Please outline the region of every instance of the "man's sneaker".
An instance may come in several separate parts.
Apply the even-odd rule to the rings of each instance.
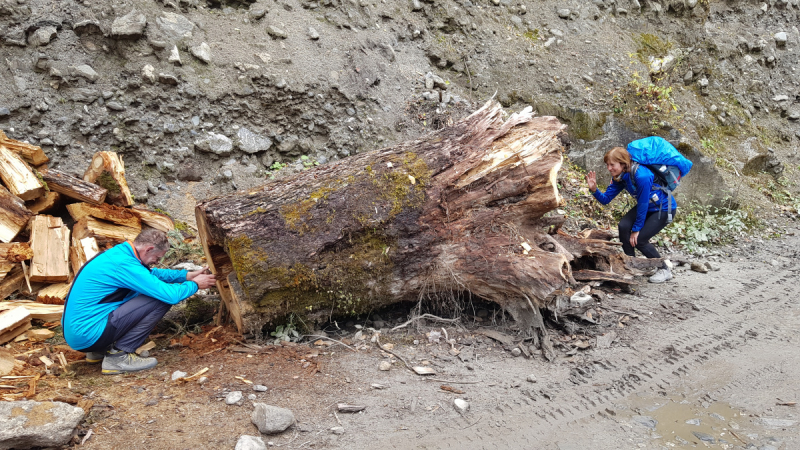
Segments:
[[[662,268],[657,270],[655,274],[649,278],[649,283],[663,283],[673,278],[670,270]]]
[[[94,364],[102,362],[106,354],[106,352],[86,352],[85,356],[86,362],[90,364]]]
[[[107,353],[103,360],[102,367],[102,373],[111,375],[146,370],[154,367],[158,364],[156,358],[151,357],[143,358],[135,354],[116,350],[112,350]]]

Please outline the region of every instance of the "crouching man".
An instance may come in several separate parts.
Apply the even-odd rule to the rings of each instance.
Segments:
[[[165,233],[154,229],[146,229],[137,236],[133,243],[127,242],[119,244],[88,261],[76,275],[66,301],[62,322],[65,339],[71,348],[86,353],[87,362],[94,363],[102,361],[102,374],[118,374],[149,369],[157,365],[157,360],[152,357],[140,357],[135,352],[145,341],[158,322],[172,306],[215,283],[215,278],[204,269],[196,271],[158,269],[150,267],[161,259],[170,247]]]

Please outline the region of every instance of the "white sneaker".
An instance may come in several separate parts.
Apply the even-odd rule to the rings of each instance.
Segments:
[[[663,283],[673,278],[670,270],[662,268],[657,270],[655,274],[649,278],[649,283]]]

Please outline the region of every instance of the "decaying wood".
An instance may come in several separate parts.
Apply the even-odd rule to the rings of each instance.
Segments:
[[[21,266],[17,264],[0,282],[0,300],[5,299],[13,293],[20,289],[20,288],[25,281],[25,275]],[[1,306],[6,302],[0,302]]]
[[[143,223],[151,227],[164,232],[167,232],[174,229],[174,223],[170,216],[138,207],[130,208],[130,212],[138,216]]]
[[[85,217],[91,217],[104,220],[108,222],[133,228],[141,231],[141,221],[137,215],[130,209],[115,206],[108,204],[93,205],[85,202],[68,204],[67,209],[71,217],[77,221]]]
[[[73,232],[72,245],[70,249],[70,260],[72,267],[73,273],[77,274],[86,262],[90,260],[100,252],[97,240],[93,237],[76,238]]]
[[[545,240],[552,223],[540,218],[561,202],[555,179],[562,162],[562,138],[566,127],[553,117],[534,117],[530,108],[506,118],[499,104],[491,102],[463,121],[416,141],[351,157],[344,161],[321,166],[246,192],[201,202],[197,208],[199,235],[217,275],[235,273],[254,315],[272,317],[295,313],[328,317],[331,312],[360,312],[398,301],[446,302],[473,295],[499,303],[519,320],[535,315],[530,306],[541,308],[550,294],[570,281],[569,253],[542,249],[537,243]]]
[[[123,160],[114,152],[103,151],[95,154],[89,167],[83,176],[85,181],[98,184],[108,190],[108,202],[120,206],[133,206],[133,198],[130,192],[125,176],[125,170]]]
[[[57,283],[45,287],[38,291],[36,301],[40,303],[46,304],[63,305],[71,287],[71,283]]]
[[[26,204],[26,207],[34,214],[38,214],[51,211],[59,205],[61,197],[59,193],[54,191],[49,191],[42,196]]]
[[[0,242],[7,243],[13,240],[20,231],[25,228],[33,214],[31,211],[26,208],[24,202],[18,197],[9,192],[6,188],[0,185]]]
[[[3,344],[13,339],[27,330],[31,326],[30,321],[30,315],[29,311],[22,307],[17,307],[8,311],[0,312],[0,344]]]
[[[41,148],[41,147],[30,144],[9,138],[7,136],[1,129],[0,131],[0,145],[4,146],[13,152],[20,155],[27,163],[36,166],[48,163],[49,159]]]
[[[107,194],[107,190],[95,184],[80,179],[55,169],[50,169],[41,173],[50,190],[55,191],[65,196],[93,204],[101,204],[105,199]]]
[[[21,306],[25,308],[30,314],[31,319],[41,320],[45,322],[50,322],[59,321],[63,315],[64,305],[49,305],[27,300],[10,300],[6,301],[0,302],[0,311],[9,310]]]
[[[0,178],[11,193],[23,200],[32,200],[42,195],[45,191],[44,185],[26,162],[21,157],[0,143]]]
[[[70,271],[69,258],[70,236],[69,228],[65,226],[60,218],[44,215],[37,215],[31,221],[31,246],[34,255],[31,261],[30,281],[39,282],[63,282],[69,279]]]
[[[6,243],[0,244],[0,261],[9,262],[19,262],[31,259],[33,256],[33,252],[30,246],[27,242],[15,242],[13,243]]]
[[[99,248],[106,249],[114,245],[127,241],[133,241],[139,233],[140,229],[117,225],[90,217],[83,217],[75,223],[73,230],[74,236],[78,239],[83,239],[88,237],[92,237],[96,239]]]

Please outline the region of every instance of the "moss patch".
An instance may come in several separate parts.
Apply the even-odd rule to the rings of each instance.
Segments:
[[[289,229],[302,235],[306,232],[311,231],[311,228],[306,221],[312,217],[311,210],[316,205],[324,205],[331,193],[336,189],[332,186],[328,185],[322,187],[311,193],[309,197],[305,199],[291,204],[283,205],[280,209],[281,216]],[[258,213],[257,209],[249,214]]]
[[[105,189],[113,196],[120,195],[121,193],[121,189],[119,185],[115,179],[108,172],[104,171],[97,177],[96,184]]]
[[[368,176],[370,176],[373,184],[378,190],[378,197],[391,203],[390,218],[395,216],[405,209],[418,207],[422,205],[425,199],[425,187],[431,180],[431,171],[426,162],[413,153],[407,152],[398,161],[392,162],[394,167],[379,176],[369,165],[365,170]]]

